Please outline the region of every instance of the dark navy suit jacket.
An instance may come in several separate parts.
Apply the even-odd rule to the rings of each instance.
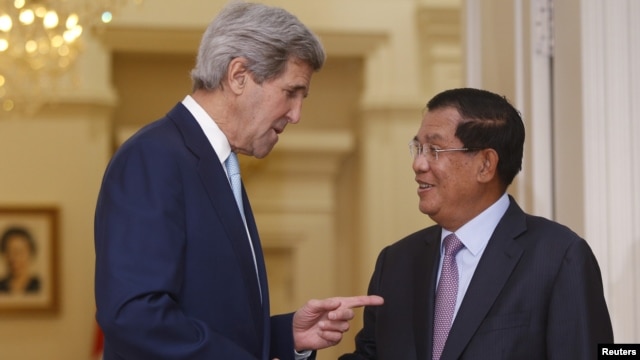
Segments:
[[[178,104],[163,118],[143,128],[120,147],[107,167],[98,199],[95,220],[96,269],[95,288],[98,321],[105,335],[104,360],[127,359],[208,359],[293,359],[292,314],[271,317],[269,313],[269,297],[263,255],[255,222],[244,188],[243,192],[246,220],[256,254],[259,277],[256,272],[247,234],[225,172],[216,154],[196,120],[182,104]]]
[[[613,343],[612,327],[604,297],[600,269],[592,252],[587,243],[566,227],[542,218],[526,215],[511,197],[510,206],[495,230],[476,269],[450,331],[441,359],[531,360],[554,359],[597,359],[597,343]],[[383,249],[378,258],[369,288],[369,293],[382,296],[386,301],[381,307],[365,307],[363,329],[356,335],[356,349],[354,353],[342,355],[341,360],[432,360],[432,346],[435,288],[440,254],[441,226],[433,226],[417,232]]]

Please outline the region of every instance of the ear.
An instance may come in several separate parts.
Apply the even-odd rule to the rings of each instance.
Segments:
[[[480,153],[478,154],[480,163],[479,164],[477,176],[478,181],[482,183],[488,183],[497,178],[497,168],[499,157],[497,153],[494,149],[489,148],[487,149],[480,150]]]
[[[226,80],[230,90],[234,93],[238,95],[242,93],[249,79],[250,74],[246,65],[247,61],[246,58],[238,57],[231,60],[228,67],[227,74],[227,80]]]

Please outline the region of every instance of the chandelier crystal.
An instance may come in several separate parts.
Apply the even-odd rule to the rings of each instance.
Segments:
[[[52,99],[60,76],[70,70],[82,48],[81,36],[88,30],[109,23],[113,18],[112,12],[130,1],[139,3],[143,0],[0,0],[0,114],[20,109],[25,111],[34,110],[44,103]]]

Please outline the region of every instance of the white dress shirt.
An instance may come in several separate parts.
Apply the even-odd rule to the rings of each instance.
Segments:
[[[456,231],[455,233],[459,240],[464,244],[464,248],[457,253],[456,258],[459,276],[459,285],[454,312],[454,320],[476,268],[488,243],[488,242],[499,222],[508,209],[510,202],[507,194],[505,193],[492,205]],[[438,282],[442,266],[442,261],[444,254],[443,239],[452,232],[443,228],[440,249],[440,261],[438,273]]]

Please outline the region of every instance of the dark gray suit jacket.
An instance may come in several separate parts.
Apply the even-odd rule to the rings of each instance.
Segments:
[[[525,214],[511,197],[510,206],[495,230],[478,265],[453,324],[441,359],[533,360],[550,359],[597,359],[597,343],[613,343],[613,334],[610,319],[604,297],[600,269],[588,244],[568,228],[546,219]],[[369,287],[369,293],[382,296],[385,300],[384,306],[364,308],[364,328],[357,334],[355,353],[342,355],[341,360],[377,359],[382,360],[431,360],[435,287],[439,261],[439,247],[442,227],[433,226],[417,232],[383,249],[379,256]]]

